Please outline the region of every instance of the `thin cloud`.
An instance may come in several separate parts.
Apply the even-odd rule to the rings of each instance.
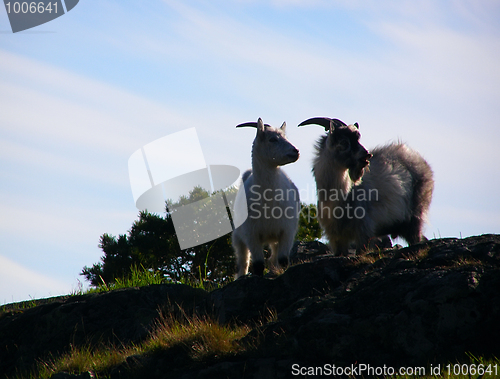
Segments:
[[[186,124],[185,118],[155,102],[87,77],[82,77],[67,70],[53,67],[0,50],[0,69],[3,74],[0,84],[0,98],[5,107],[0,117],[3,128],[13,132],[28,133],[30,137],[38,136],[58,140],[62,143],[68,143],[108,149],[108,151],[123,152],[131,151],[137,144],[137,139],[148,138],[149,128],[145,130],[138,127],[144,123],[159,128],[166,124],[181,125]]]
[[[24,300],[27,300],[27,295],[32,298],[37,298],[41,296],[54,296],[68,294],[71,289],[67,283],[51,278],[22,266],[10,259],[0,255],[0,288],[2,288],[2,294],[3,298],[0,298],[0,304]]]
[[[411,77],[408,72],[412,73],[415,78],[423,79],[419,83],[414,79],[411,84],[422,90],[431,91],[457,99],[470,96],[468,89],[481,86],[484,90],[478,95],[487,97],[492,93],[498,94],[498,83],[500,83],[500,74],[497,68],[497,64],[500,60],[500,51],[491,48],[491,46],[500,45],[500,37],[489,36],[479,39],[469,35],[441,27],[421,28],[398,24],[385,24],[378,27],[379,32],[399,47],[398,58],[392,53],[393,62],[407,69],[405,76],[399,78],[408,81]]]

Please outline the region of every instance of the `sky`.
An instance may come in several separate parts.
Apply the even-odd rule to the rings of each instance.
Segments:
[[[296,0],[134,1],[81,1],[68,13],[48,23],[13,34],[4,7],[0,11],[0,304],[66,294],[86,285],[81,269],[98,262],[103,253],[98,246],[101,234],[124,235],[137,217],[128,171],[128,158],[145,144],[195,126],[206,164],[230,164],[243,171],[251,166],[250,150],[256,129],[235,129],[236,124],[261,119],[275,127],[286,121],[288,138],[301,152],[300,160],[283,168],[300,190],[303,202],[315,202],[315,183],[311,173],[314,143],[324,132],[320,126],[296,127],[309,117],[324,116],[360,124],[361,142],[368,149],[399,139],[420,152],[434,170],[435,189],[425,233],[428,238],[459,237],[500,232],[498,145],[500,141],[500,2],[495,0],[392,1],[384,0]]]

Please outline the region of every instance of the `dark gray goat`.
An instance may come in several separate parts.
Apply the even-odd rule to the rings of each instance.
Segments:
[[[340,120],[321,117],[309,119],[298,125],[317,124],[323,126],[328,133],[316,142],[316,155],[313,162],[313,173],[317,184],[318,206],[318,220],[324,230],[334,253],[347,256],[350,243],[355,242],[357,252],[364,251],[372,238],[385,235],[404,238],[410,245],[417,243],[424,239],[422,232],[431,200],[434,185],[432,169],[419,153],[400,142],[378,147],[369,152],[359,142],[360,137],[359,124],[347,125]]]

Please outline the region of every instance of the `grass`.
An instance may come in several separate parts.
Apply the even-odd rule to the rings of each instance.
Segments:
[[[195,317],[181,321],[167,317],[161,319],[149,339],[142,344],[119,348],[102,345],[98,348],[85,347],[77,348],[72,348],[70,352],[57,359],[39,363],[37,367],[32,372],[17,375],[11,379],[48,379],[56,373],[63,372],[78,374],[90,372],[95,379],[110,379],[112,370],[118,366],[129,362],[128,358],[135,357],[136,365],[140,373],[140,356],[151,356],[177,346],[182,348],[193,361],[204,361],[212,358],[233,356],[246,350],[238,341],[249,333],[250,328],[246,326],[220,326],[215,320],[204,318]],[[364,373],[360,376],[351,376],[351,378],[360,378],[371,377],[383,379],[446,379],[450,378],[463,379],[487,379],[500,377],[500,360],[496,358],[486,359],[469,354],[469,363],[453,363],[437,364],[426,367],[407,367],[406,370],[414,370],[411,375],[378,376],[374,374]],[[370,366],[373,370],[379,369],[374,366]]]
[[[454,262],[453,261],[454,265],[453,267],[472,266],[482,266],[483,264],[480,260],[470,257],[459,256]]]
[[[92,288],[84,292],[76,293],[76,295],[91,293],[100,293],[118,289],[137,287],[141,287],[156,284],[160,284],[165,283],[165,279],[159,271],[150,270],[141,265],[140,266],[134,265],[131,269],[130,275],[122,278],[117,278],[114,283],[107,284],[101,276],[102,284],[94,288]]]
[[[81,290],[75,292],[73,295],[81,295],[91,293],[99,293],[108,292],[114,290],[127,288],[140,287],[158,284],[177,283],[188,285],[195,288],[200,288],[209,291],[218,288],[218,284],[206,281],[206,268],[203,276],[200,268],[200,274],[201,280],[190,277],[183,278],[178,283],[165,278],[161,272],[144,268],[141,264],[140,266],[132,266],[130,275],[123,278],[117,278],[114,283],[107,284],[101,277],[103,284],[85,291]]]
[[[128,356],[131,356],[135,350],[135,347],[123,348],[117,348],[104,345],[98,349],[88,346],[76,348],[72,347],[71,351],[59,358],[38,363],[37,367],[30,372],[19,374],[14,378],[19,379],[35,379],[33,378],[47,379],[56,373],[65,372],[79,374],[86,372],[98,373],[96,377],[101,378],[105,378],[109,376],[110,369],[124,362]]]
[[[4,305],[0,307],[0,313],[5,312],[10,310],[17,311],[21,311],[23,310],[32,308],[38,305],[35,299],[31,299],[31,300],[24,301],[16,303],[8,304]]]
[[[4,312],[22,312],[25,310],[30,309],[42,304],[47,304],[60,300],[58,299],[66,298],[73,295],[67,295],[65,296],[61,296],[43,299],[33,299],[25,301],[14,303],[7,304],[0,306],[0,318]]]
[[[199,267],[200,280],[191,276],[182,278],[179,282],[174,282],[164,277],[161,272],[144,268],[144,266],[133,266],[131,269],[131,274],[124,278],[116,279],[115,283],[108,285],[105,283],[95,289],[92,289],[86,293],[94,291],[99,292],[106,292],[111,290],[135,287],[141,287],[155,284],[178,283],[188,285],[194,288],[199,288],[210,291],[219,287],[219,283],[209,282],[206,279],[207,275],[206,268],[206,262],[208,258],[209,251],[206,256],[204,273]]]
[[[142,266],[133,266],[131,269],[131,274],[128,276],[123,278],[119,278],[113,283],[108,284],[103,280],[101,285],[96,287],[83,290],[81,284],[78,289],[70,293],[67,297],[74,296],[78,296],[87,294],[108,292],[113,290],[120,289],[146,286],[156,284],[160,284],[168,282],[161,274],[159,271],[148,270]],[[37,306],[55,301],[61,297],[54,297],[56,298],[40,299],[33,299],[16,303],[6,304],[0,307],[0,313],[10,311],[23,311]],[[193,281],[192,281],[193,286],[201,286]],[[187,282],[182,284],[188,284]]]
[[[244,337],[251,329],[249,326],[225,326],[221,325],[215,320],[209,317],[197,317],[187,318],[185,322],[181,322],[169,316],[160,318],[153,332],[149,341],[146,345],[146,349],[153,352],[164,349],[171,346],[183,346],[188,352],[190,358],[196,361],[201,361],[208,358],[238,354],[244,350],[236,341]]]
[[[416,261],[418,262],[423,260],[427,258],[429,254],[430,248],[431,247],[425,247],[413,253],[403,254],[404,258],[411,261]]]
[[[175,347],[181,347],[193,361],[201,361],[216,357],[222,357],[234,355],[244,351],[244,347],[237,341],[247,335],[251,328],[247,326],[220,326],[217,321],[208,317],[186,317],[182,320],[168,316],[160,316],[148,339],[141,344],[119,347],[102,344],[96,347],[89,346],[79,347],[72,347],[70,351],[60,357],[43,362],[39,362],[36,368],[29,372],[19,374],[12,379],[49,379],[54,373],[65,372],[76,374],[91,372],[97,378],[109,378],[113,369],[118,366],[127,362],[127,358],[138,357],[140,363],[140,356],[150,356]]]
[[[220,284],[204,280],[206,277],[206,268],[203,276],[200,268],[200,273],[201,281],[192,277],[188,277],[184,278],[178,282],[174,282],[164,277],[161,272],[144,268],[144,266],[132,266],[130,275],[123,278],[116,279],[114,283],[107,283],[102,279],[103,284],[84,290],[82,286],[72,292],[66,296],[44,299],[32,299],[16,303],[7,304],[0,306],[0,318],[4,312],[21,312],[39,305],[49,303],[65,297],[78,296],[95,293],[105,293],[113,290],[138,287],[142,287],[156,284],[177,283],[188,285],[194,288],[200,288],[209,291],[219,288]]]

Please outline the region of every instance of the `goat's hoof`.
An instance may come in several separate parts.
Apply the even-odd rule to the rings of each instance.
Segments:
[[[264,262],[254,262],[252,271],[254,275],[259,276],[263,276],[264,270],[265,267]]]
[[[289,263],[289,259],[287,257],[283,257],[278,259],[278,263],[281,268],[286,269],[288,267]]]

